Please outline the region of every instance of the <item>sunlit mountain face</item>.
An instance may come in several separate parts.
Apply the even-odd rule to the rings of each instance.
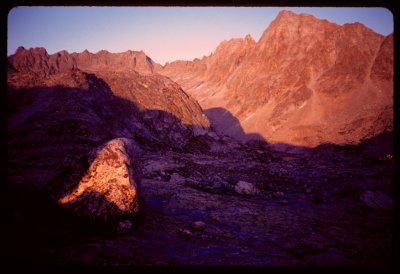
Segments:
[[[213,54],[202,59],[189,62],[178,61],[167,65],[160,72],[180,84],[184,90],[197,99],[216,129],[239,140],[245,141],[259,137],[270,143],[284,143],[312,147],[325,143],[343,144],[358,143],[365,138],[369,138],[393,129],[393,33],[385,37],[376,33],[359,23],[340,25],[316,18],[309,14],[297,14],[283,10],[264,32],[260,39],[256,42],[249,35],[242,39],[232,39],[221,43]],[[231,116],[240,122],[240,127],[229,121]]]

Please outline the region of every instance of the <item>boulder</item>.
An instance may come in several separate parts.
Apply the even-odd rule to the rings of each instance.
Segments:
[[[131,139],[123,138],[118,138],[107,142],[91,152],[89,159],[89,167],[87,171],[72,190],[58,199],[60,205],[82,217],[92,220],[104,221],[117,220],[135,213],[139,212],[139,191],[141,175],[141,171],[139,157],[139,150]],[[72,182],[64,182],[67,184]]]
[[[191,238],[193,235],[193,234],[190,230],[181,228],[179,229],[178,230],[178,234],[184,238],[187,239]]]

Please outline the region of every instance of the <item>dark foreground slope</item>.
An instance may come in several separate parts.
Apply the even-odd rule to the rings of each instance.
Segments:
[[[322,147],[313,151],[305,158],[294,155],[276,155],[272,158],[261,148],[238,147],[214,154],[184,153],[161,150],[157,152],[146,152],[143,157],[144,173],[141,191],[144,203],[141,215],[133,223],[133,230],[121,235],[97,225],[84,225],[56,212],[44,214],[34,198],[28,195],[23,205],[11,202],[12,246],[8,250],[15,261],[23,265],[148,265],[181,265],[314,266],[370,266],[385,267],[393,262],[393,219],[392,196],[393,161],[390,156],[372,154],[367,147]],[[237,192],[234,187],[241,180],[254,184],[260,191],[254,195],[244,195]],[[27,211],[25,203],[32,203]]]

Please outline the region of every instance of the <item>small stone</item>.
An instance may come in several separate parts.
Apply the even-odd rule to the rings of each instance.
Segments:
[[[285,195],[283,192],[277,191],[279,192],[276,192],[275,191],[274,196],[278,198],[282,198],[286,196]]]
[[[222,184],[220,182],[216,181],[215,181],[213,182],[212,183],[212,188],[221,188]]]
[[[196,221],[192,223],[192,230],[195,231],[202,231],[206,228],[206,224],[202,221]]]
[[[391,154],[387,154],[385,157],[386,160],[392,160],[393,159],[393,155]]]
[[[240,194],[251,195],[255,195],[259,193],[259,191],[253,184],[243,181],[239,181],[234,188],[236,192]]]
[[[321,190],[317,190],[313,195],[312,198],[314,202],[321,204],[328,204],[333,202],[333,198],[326,192]]]
[[[185,184],[190,186],[195,187],[201,184],[197,181],[193,179],[189,178],[188,177],[185,181]]]
[[[179,228],[178,233],[185,238],[189,238],[193,236],[192,232],[187,229],[180,229]]]
[[[229,182],[223,181],[222,180],[221,185],[222,188],[230,190],[233,189],[233,186],[228,183]]]
[[[186,179],[186,178],[176,173],[173,173],[170,178],[169,182],[172,183],[181,184],[185,183]]]
[[[266,194],[265,197],[265,199],[269,200],[273,199],[273,195],[271,194]]]
[[[116,229],[118,234],[123,234],[127,233],[131,230],[132,226],[132,223],[128,220],[124,220],[126,221],[121,221],[117,224],[117,228]]]

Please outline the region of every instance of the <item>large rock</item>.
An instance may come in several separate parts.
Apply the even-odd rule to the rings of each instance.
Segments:
[[[86,173],[80,180],[72,191],[59,199],[58,202],[64,207],[74,212],[78,215],[93,220],[107,221],[119,219],[138,212],[139,210],[139,191],[141,175],[140,163],[138,159],[139,154],[134,142],[129,139],[123,138],[118,138],[110,141],[94,150],[89,158],[90,166]]]

